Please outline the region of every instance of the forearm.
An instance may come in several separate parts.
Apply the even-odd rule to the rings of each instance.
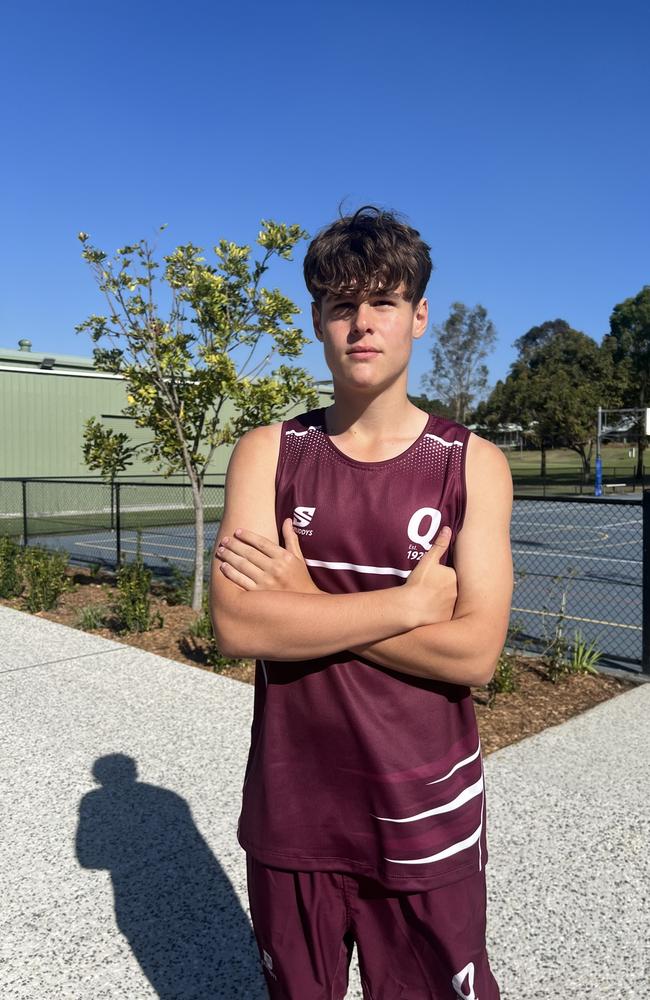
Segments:
[[[314,659],[344,650],[356,645],[368,646],[410,630],[420,624],[417,613],[403,587],[351,594],[297,593],[282,591],[244,591],[227,584],[229,590],[212,591],[211,612],[217,642],[225,655],[286,660]]]
[[[355,644],[351,651],[375,663],[405,674],[462,685],[477,686],[487,683],[492,675],[498,654],[494,655],[495,643],[485,643],[485,625],[478,622],[475,616],[469,614],[448,621],[419,627],[407,632],[368,644]]]

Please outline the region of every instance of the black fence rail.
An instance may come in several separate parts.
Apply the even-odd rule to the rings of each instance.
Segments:
[[[516,490],[511,531],[515,584],[512,606],[510,646],[540,653],[558,633],[573,645],[578,632],[587,643],[595,643],[606,664],[650,674],[650,491],[631,497],[548,496],[523,494]],[[163,577],[176,572],[192,574],[194,559],[194,512],[190,487],[183,483],[118,480],[111,484],[95,480],[29,479],[0,479],[0,532],[20,539],[23,545],[40,545],[65,550],[72,562],[115,568],[139,554],[156,575]],[[224,484],[204,486],[205,548],[211,549],[223,514]]]

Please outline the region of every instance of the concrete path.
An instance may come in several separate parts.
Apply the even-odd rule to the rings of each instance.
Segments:
[[[0,859],[0,996],[5,1000],[146,1000],[263,1000],[265,995],[247,915],[244,858],[234,838],[252,709],[252,687],[0,607],[0,796],[3,850]],[[505,1000],[650,1000],[650,685],[646,684],[558,727],[489,756],[486,762],[490,859],[488,866],[490,957]],[[353,967],[348,998],[359,998],[358,975]]]

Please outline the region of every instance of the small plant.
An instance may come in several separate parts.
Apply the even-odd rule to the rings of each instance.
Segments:
[[[204,595],[203,602],[202,614],[198,617],[189,625],[188,630],[189,634],[197,638],[214,640],[214,635],[209,608],[209,600],[208,595]]]
[[[104,606],[96,604],[86,606],[82,609],[77,621],[77,627],[83,630],[90,631],[101,628],[105,623],[108,612]]]
[[[95,562],[90,564],[89,569],[90,576],[93,578],[99,577],[98,576],[102,566],[101,562]]]
[[[28,547],[21,553],[20,568],[25,583],[25,607],[32,612],[54,609],[57,605],[60,597],[68,587],[66,572],[68,564],[68,555],[64,552],[50,551],[35,547]]]
[[[20,546],[10,537],[0,537],[0,598],[9,599],[20,595],[22,588],[20,569]]]
[[[215,639],[212,624],[209,608],[209,595],[205,594],[203,600],[202,613],[189,625],[187,632],[194,639],[207,640],[207,647],[197,647],[197,642],[186,642],[186,652],[193,656],[199,653],[201,659],[213,668],[214,672],[219,672],[237,662],[233,659],[222,654]]]
[[[594,639],[588,646],[579,629],[574,632],[574,638],[571,663],[571,673],[584,673],[597,674],[596,664],[601,660],[601,654],[597,647]]]
[[[217,646],[215,641],[212,641],[209,646],[206,652],[206,662],[212,667],[214,671],[218,673],[227,668],[234,665],[237,661],[231,658],[223,656]]]
[[[155,626],[162,627],[163,621],[162,616],[158,613],[152,615],[150,590],[152,574],[144,565],[140,553],[139,538],[135,560],[131,563],[124,564],[120,569],[117,576],[118,597],[113,609],[121,624],[123,630],[127,632],[140,632],[147,631]]]
[[[555,684],[563,677],[571,673],[571,663],[568,656],[569,643],[564,634],[564,625],[566,618],[566,612],[567,598],[570,582],[576,571],[572,569],[568,575],[569,581],[562,591],[559,612],[555,620],[555,624],[552,636],[548,639],[546,647],[542,655],[542,661],[546,667],[548,679]],[[556,577],[555,582],[561,581],[564,577]]]
[[[191,605],[194,582],[194,576],[183,572],[176,566],[171,565],[170,570],[171,581],[166,588],[166,600],[171,605]]]
[[[493,676],[487,686],[488,698],[488,707],[492,707],[498,693],[511,693],[515,691],[517,687],[516,678],[516,656],[503,650],[500,656]]]

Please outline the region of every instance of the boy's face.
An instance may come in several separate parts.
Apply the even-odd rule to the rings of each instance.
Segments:
[[[395,291],[352,294],[327,293],[321,301],[320,308],[312,303],[312,318],[317,338],[323,342],[326,362],[336,383],[358,388],[379,390],[393,383],[401,376],[405,378],[413,341],[425,334],[428,318],[428,307],[426,299],[414,304],[404,300],[402,284]]]

